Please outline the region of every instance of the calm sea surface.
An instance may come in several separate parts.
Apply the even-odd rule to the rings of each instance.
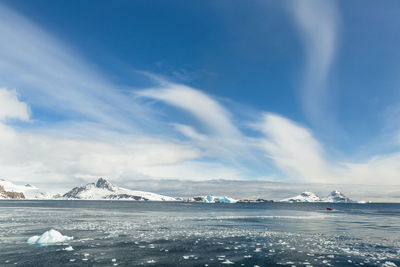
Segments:
[[[400,204],[345,204],[297,203],[255,203],[215,204],[168,202],[94,201],[12,201],[0,200],[0,266],[166,266],[299,266],[400,266]],[[73,236],[74,240],[61,244],[45,246],[29,245],[25,240],[34,235],[39,235],[52,228],[68,236]],[[73,251],[63,250],[72,245]],[[325,210],[331,206],[332,211]]]

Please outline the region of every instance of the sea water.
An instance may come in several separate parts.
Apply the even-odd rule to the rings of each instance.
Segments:
[[[15,201],[1,200],[0,205],[0,266],[227,266],[396,266],[400,266],[400,204],[337,204],[315,203],[252,203],[218,204],[171,202],[97,201],[28,201],[21,200]],[[73,240],[59,243],[39,245],[26,243],[30,237],[41,234],[53,228],[66,236],[73,236]]]

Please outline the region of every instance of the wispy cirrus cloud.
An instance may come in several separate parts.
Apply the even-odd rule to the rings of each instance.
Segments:
[[[207,156],[218,158],[218,160],[228,163],[247,175],[251,175],[251,169],[256,168],[261,169],[265,169],[265,162],[260,156],[260,150],[256,139],[246,136],[235,120],[235,115],[231,112],[216,98],[200,90],[183,85],[174,83],[158,78],[159,83],[159,87],[137,91],[135,94],[143,98],[155,99],[191,114],[200,124],[189,125],[179,124],[173,124],[179,132],[190,139],[192,143],[203,150]]]
[[[388,154],[374,154],[358,160],[348,160],[332,159],[322,143],[317,140],[313,135],[312,131],[304,126],[279,115],[269,113],[264,115],[264,119],[258,124],[258,129],[264,133],[266,138],[261,143],[267,157],[274,161],[277,167],[293,179],[304,182],[319,183],[360,184],[389,184],[396,185],[400,184],[400,180],[398,176],[400,169],[399,163],[400,153],[399,151]]]
[[[204,152],[195,144],[178,139],[174,126],[152,115],[152,111],[128,93],[124,93],[120,86],[107,79],[65,44],[29,20],[0,4],[0,33],[4,41],[0,43],[0,84],[16,90],[0,89],[0,120],[15,119],[23,121],[33,120],[29,125],[22,125],[17,129],[4,122],[0,122],[0,176],[33,183],[56,181],[61,183],[81,179],[91,179],[96,176],[129,177],[180,178],[196,179],[200,177],[223,177],[239,173],[235,168],[220,162],[203,161]],[[220,119],[220,131],[226,125],[226,133],[235,134],[236,130],[230,122],[224,119],[225,113],[211,97],[206,108],[214,108],[215,115]],[[189,97],[202,97],[202,92],[193,90]],[[47,113],[47,117],[37,118],[37,110]],[[54,117],[60,118],[53,122],[36,121]],[[167,130],[158,134],[164,126]],[[158,82],[155,76],[149,79]]]
[[[292,177],[301,181],[316,182],[326,182],[332,180],[332,174],[333,170],[329,163],[325,160],[326,156],[322,146],[313,136],[310,130],[288,119],[276,114],[266,113],[258,128],[265,134],[266,139],[262,141],[262,145],[267,153],[267,157],[273,160],[280,169]]]
[[[331,119],[328,114],[332,95],[329,91],[329,87],[327,81],[329,73],[334,57],[338,41],[338,28],[340,17],[336,3],[331,1],[305,0],[303,1],[292,1],[287,5],[292,15],[295,25],[298,29],[302,41],[304,45],[306,56],[306,66],[303,84],[301,87],[301,99],[304,111],[312,123],[319,125],[326,123],[327,120]]]
[[[129,100],[127,96],[121,93],[117,85],[104,78],[75,53],[70,47],[51,35],[31,21],[0,4],[0,32],[3,40],[0,44],[0,84],[16,89],[31,106],[45,109],[57,116],[61,116],[67,119],[74,119],[78,118],[106,124],[112,127],[132,130],[137,128],[135,121],[145,122],[151,120],[145,108],[137,103]]]
[[[175,178],[193,180],[216,179],[253,179],[275,175],[277,168],[281,171],[279,179],[301,182],[376,183],[378,177],[387,183],[398,184],[398,153],[387,155],[373,155],[361,161],[345,161],[330,159],[324,144],[315,137],[313,130],[280,115],[255,111],[252,118],[262,118],[256,128],[257,133],[249,134],[244,127],[255,123],[251,118],[247,121],[236,115],[242,110],[236,110],[218,98],[201,90],[185,85],[171,82],[155,75],[147,75],[155,86],[125,93],[119,90],[120,86],[104,77],[64,44],[27,19],[0,5],[0,33],[7,42],[0,42],[0,85],[10,89],[0,89],[0,176],[30,183],[73,183],[91,180],[98,176],[107,176],[122,180]],[[310,59],[304,96],[310,114],[314,116],[323,100],[325,93],[324,83],[328,74],[334,51],[335,33],[335,11],[328,16],[328,23],[321,25],[312,25],[316,21],[322,19],[316,10],[306,4],[296,3],[296,8],[306,39]],[[193,116],[195,120],[183,121],[174,116],[159,116],[154,111],[166,103],[168,107],[166,114],[176,109]],[[63,118],[53,123],[41,123],[39,128],[36,120],[38,108],[50,116],[59,115]],[[31,123],[18,128],[11,125],[8,119]],[[327,10],[334,9],[333,4],[326,4]],[[315,103],[310,100],[315,92]]]
[[[213,98],[200,91],[181,84],[175,84],[164,80],[159,88],[149,89],[139,91],[135,93],[140,96],[159,100],[184,110],[190,113],[200,121],[204,125],[205,125],[209,133],[225,137],[226,138],[237,138],[241,136],[240,131],[234,125],[232,121],[231,114],[219,103]]]

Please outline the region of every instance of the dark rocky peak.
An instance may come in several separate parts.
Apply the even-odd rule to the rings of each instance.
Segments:
[[[116,191],[117,189],[117,187],[109,182],[109,181],[103,178],[99,178],[96,183],[95,185],[98,189],[99,188],[107,189],[111,191]]]

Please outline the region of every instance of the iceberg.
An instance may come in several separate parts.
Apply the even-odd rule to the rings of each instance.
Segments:
[[[38,236],[34,236],[30,237],[27,241],[27,243],[32,244],[45,245],[50,244],[59,243],[71,240],[73,239],[73,237],[65,236],[63,235],[59,232],[53,229],[50,230],[45,232],[42,235]]]
[[[209,195],[204,199],[204,203],[235,203],[238,202],[234,199],[229,197],[218,197]]]

